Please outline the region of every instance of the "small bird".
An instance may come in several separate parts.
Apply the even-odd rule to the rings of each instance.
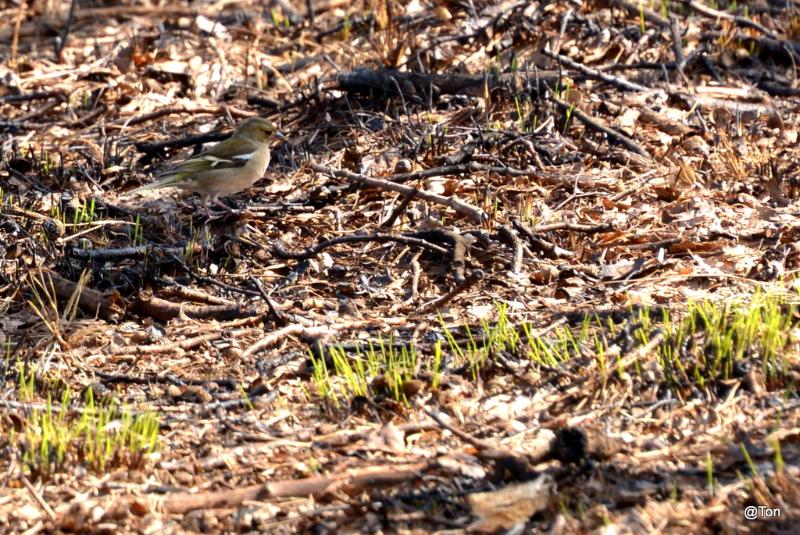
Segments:
[[[201,154],[188,159],[165,171],[159,175],[160,179],[131,191],[132,194],[159,188],[176,187],[201,194],[206,215],[210,217],[208,207],[209,200],[231,212],[234,211],[219,200],[219,195],[229,195],[247,189],[264,175],[270,160],[269,139],[278,130],[271,122],[263,118],[255,117],[242,121],[230,138],[220,142]]]

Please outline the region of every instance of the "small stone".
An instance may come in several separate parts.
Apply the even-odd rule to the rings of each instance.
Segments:
[[[408,173],[412,171],[413,167],[412,161],[406,158],[401,158],[396,164],[395,169],[395,173]]]

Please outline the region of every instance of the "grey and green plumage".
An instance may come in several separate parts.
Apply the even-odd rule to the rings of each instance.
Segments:
[[[276,129],[269,121],[261,118],[252,118],[241,123],[232,136],[198,155],[188,159],[161,173],[157,181],[135,189],[130,193],[138,193],[159,188],[174,187],[196,192],[202,194],[206,212],[208,200],[221,204],[217,198],[221,195],[228,195],[244,190],[261,178],[266,170],[270,157],[268,141]]]

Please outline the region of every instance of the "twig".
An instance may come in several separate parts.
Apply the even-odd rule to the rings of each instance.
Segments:
[[[12,38],[10,59],[9,63],[11,67],[16,67],[16,59],[18,47],[21,24],[27,10],[27,2],[23,0],[20,2],[16,19]]]
[[[614,230],[614,226],[608,223],[599,224],[577,223],[563,221],[565,222],[561,222],[539,225],[530,229],[530,232],[535,233],[539,233],[563,230],[587,233],[591,234],[603,232],[610,232]]]
[[[247,358],[257,353],[262,350],[277,344],[283,340],[290,336],[297,335],[305,332],[309,328],[301,324],[291,324],[269,334],[247,348],[243,353],[243,357]]]
[[[342,330],[351,329],[358,329],[370,327],[377,325],[396,324],[401,324],[405,325],[405,320],[398,320],[385,318],[379,322],[372,320],[361,320],[344,323],[337,323],[326,325],[307,325],[308,321],[288,325],[268,334],[257,342],[246,349],[243,354],[244,357],[249,357],[267,348],[277,344],[284,340],[290,336],[298,335],[302,338],[309,340],[317,340]]]
[[[759,23],[745,17],[739,16],[712,8],[712,7],[704,5],[694,0],[677,0],[694,11],[707,18],[715,20],[727,20],[735,22],[737,26],[744,28],[750,28],[754,29],[771,39],[778,41],[782,41],[780,36]]]
[[[31,495],[44,511],[47,515],[50,520],[54,520],[56,518],[56,514],[46,501],[44,499],[40,492],[33,486],[26,476],[22,475],[21,480],[24,485]]]
[[[104,320],[115,323],[121,320],[125,313],[125,300],[116,292],[105,294],[88,287],[82,287],[79,292],[78,305],[81,310],[88,314],[97,315]],[[78,287],[78,283],[64,278],[49,270],[48,274],[58,299],[64,301],[69,301],[75,294]]]
[[[408,297],[404,300],[407,302],[413,301],[418,295],[419,281],[421,273],[421,267],[418,259],[419,253],[414,256],[410,263],[412,272],[411,281],[411,286]]]
[[[130,118],[123,124],[130,126],[157,119],[166,115],[179,114],[190,114],[194,115],[201,114],[210,114],[215,115],[223,112],[223,107],[208,107],[192,109],[185,106],[170,106],[163,107],[151,112]],[[239,118],[256,116],[257,114],[253,112],[238,109],[231,107],[225,107],[224,111],[228,112],[233,116]]]
[[[217,340],[224,337],[227,333],[221,330],[211,332],[183,340],[163,344],[151,345],[143,345],[127,347],[126,346],[109,348],[107,352],[112,355],[131,355],[150,354],[173,353],[178,349],[185,350],[193,349],[202,345],[205,343]]]
[[[646,87],[629,81],[621,77],[609,75],[572,60],[568,57],[563,55],[551,52],[548,50],[542,50],[542,54],[580,72],[588,77],[598,79],[624,90],[641,92],[650,90]]]
[[[642,17],[646,20],[655,24],[661,28],[668,28],[670,24],[668,20],[649,8],[645,8],[641,3],[628,0],[611,0],[612,5],[616,5],[626,10],[631,15],[638,17]]]
[[[276,448],[283,448],[294,447],[306,450],[312,446],[312,442],[304,442],[282,439],[276,439],[264,444],[253,444],[231,448],[217,454],[211,455],[201,459],[186,461],[162,461],[158,464],[158,468],[172,472],[180,470],[195,470],[199,468],[206,471],[222,466],[231,465],[233,461],[246,457],[269,453]]]
[[[345,170],[338,170],[311,163],[312,169],[318,172],[329,174],[336,177],[342,178],[365,185],[396,192],[404,194],[409,194],[415,190],[409,187],[382,179],[372,178]],[[469,218],[477,223],[482,223],[488,219],[484,211],[479,208],[466,203],[454,197],[447,197],[424,190],[416,190],[416,196],[424,200],[449,207],[458,213]]]
[[[686,63],[685,55],[683,54],[682,39],[679,20],[677,16],[671,15],[670,18],[670,30],[675,58],[675,64],[678,71],[682,74]]]
[[[555,96],[550,97],[557,105],[565,110],[569,110],[571,115],[575,117],[587,126],[592,129],[602,133],[622,145],[629,150],[639,155],[647,158],[651,158],[649,152],[630,138],[611,128],[602,124],[582,111],[577,107],[570,104],[562,100]]]
[[[458,285],[445,294],[423,305],[418,309],[418,313],[423,314],[433,311],[443,306],[459,294],[464,292],[473,286],[483,278],[483,271],[476,269],[466,278],[464,282]]]
[[[497,236],[500,240],[511,248],[514,254],[514,259],[512,265],[512,273],[520,273],[522,266],[524,250],[524,246],[521,239],[518,237],[508,225],[503,225],[498,228]]]
[[[294,252],[287,250],[282,242],[275,240],[272,245],[274,254],[280,258],[287,259],[295,259],[302,260],[314,257],[325,249],[338,244],[347,243],[353,243],[374,242],[381,243],[394,242],[421,247],[442,254],[448,254],[449,252],[446,248],[436,245],[422,238],[407,236],[401,236],[379,233],[374,235],[362,236],[343,236],[327,240],[302,251]]]
[[[590,187],[593,183],[584,179],[572,177],[564,177],[551,173],[544,172],[530,167],[522,169],[498,165],[488,165],[473,161],[465,163],[435,167],[409,173],[401,173],[384,177],[383,180],[394,183],[402,183],[427,178],[452,175],[469,175],[480,172],[493,173],[501,176],[528,177],[536,179],[543,183],[548,184],[569,187]]]
[[[83,525],[85,515],[97,508],[105,512],[104,517],[117,519],[124,518],[131,512],[133,503],[137,504],[137,511],[143,506],[150,510],[157,510],[169,514],[184,514],[197,509],[214,509],[235,507],[247,501],[257,501],[275,498],[322,496],[338,490],[358,492],[378,486],[396,484],[419,478],[430,469],[439,466],[434,460],[407,464],[387,464],[347,470],[328,475],[290,480],[280,480],[237,488],[206,492],[180,493],[150,498],[143,496],[88,500],[81,498],[74,501],[66,514],[78,525]]]
[[[478,449],[478,457],[486,461],[490,461],[506,469],[519,479],[526,479],[535,473],[532,464],[526,456],[516,454],[510,451],[502,449],[491,443],[472,436],[446,421],[441,415],[424,407],[423,411],[441,427],[449,431],[464,441]],[[549,443],[543,443],[538,452],[530,452],[527,456],[532,457],[539,461],[544,459],[549,454],[550,448]]]
[[[184,316],[195,319],[208,319],[227,320],[237,318],[256,316],[261,315],[257,310],[243,308],[238,302],[232,305],[199,305],[183,303],[175,303],[154,296],[148,291],[140,291],[129,308],[130,311],[142,316],[151,317],[163,322],[176,318]]]
[[[158,153],[166,149],[180,148],[219,141],[229,138],[232,132],[221,132],[212,133],[188,136],[167,141],[155,142],[139,142],[134,144],[135,148],[140,152],[148,154],[153,154]]]
[[[547,255],[553,258],[567,258],[572,257],[576,254],[571,251],[564,249],[549,241],[539,236],[520,221],[515,218],[512,221],[512,226],[523,235],[524,235],[533,247],[543,252]]]
[[[55,52],[56,60],[61,61],[63,60],[62,53],[71,29],[75,16],[75,12],[77,4],[77,0],[72,0],[71,2],[65,27],[61,35],[56,44]]]

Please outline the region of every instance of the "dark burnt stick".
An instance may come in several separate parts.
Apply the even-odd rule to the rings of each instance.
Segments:
[[[381,93],[387,95],[395,95],[402,94],[404,98],[422,102],[422,97],[430,93],[432,87],[434,95],[462,95],[483,97],[486,91],[511,95],[518,94],[524,87],[532,87],[535,93],[543,94],[545,90],[552,87],[558,79],[557,71],[540,71],[527,80],[515,73],[494,76],[415,72],[392,69],[377,70],[361,68],[338,76],[338,88],[353,93],[368,94]]]
[[[69,35],[74,20],[77,3],[77,0],[72,0],[70,6],[66,23],[62,34],[57,38],[55,46],[55,55],[57,63],[63,61],[62,53]]]
[[[28,93],[4,95],[5,96],[0,97],[0,102],[5,102],[9,103],[18,102],[28,102],[36,100],[44,100],[54,98],[62,102],[66,101],[67,96],[63,91],[57,90],[51,90],[49,91],[39,91]]]
[[[576,253],[559,247],[553,243],[541,237],[536,235],[537,233],[533,231],[517,219],[512,219],[512,226],[519,232],[527,238],[533,248],[543,252],[547,256],[553,258],[565,258],[573,257]]]
[[[703,32],[700,36],[700,41],[716,41],[721,38],[740,41],[746,44],[754,43],[764,52],[770,54],[773,58],[790,63],[800,61],[800,44],[783,40],[775,39],[768,37],[755,37],[741,32],[737,32],[732,35],[728,32],[714,31]]]
[[[256,288],[261,296],[265,301],[273,318],[278,326],[284,326],[288,324],[288,319],[285,314],[278,309],[273,301],[266,292],[260,280],[253,276],[247,277]]]
[[[148,245],[109,249],[69,249],[67,255],[73,258],[92,261],[101,263],[113,260],[130,259],[128,258],[141,259],[160,255],[168,257],[172,255],[184,255],[187,251],[186,247],[160,246],[150,244]],[[193,254],[198,254],[202,252],[202,248],[199,244],[195,244],[192,249]]]
[[[155,154],[161,152],[166,149],[182,148],[212,142],[220,141],[229,138],[232,132],[221,132],[204,134],[187,136],[167,141],[155,142],[139,142],[134,144],[135,148],[140,152],[148,154]]]
[[[182,378],[169,374],[163,374],[159,375],[152,373],[147,373],[141,376],[137,376],[124,374],[113,374],[100,371],[96,371],[95,375],[105,383],[140,384],[145,385],[153,383],[160,384],[171,384],[177,386],[184,386],[188,385],[199,386],[212,386],[216,385],[232,391],[238,389],[240,384],[231,379],[211,379],[207,380],[188,378]]]
[[[417,188],[407,192],[400,203],[392,212],[387,219],[380,224],[378,228],[385,229],[390,228],[415,197],[418,190]]]
[[[624,147],[628,150],[646,158],[651,158],[649,152],[627,136],[601,123],[576,107],[552,95],[551,99],[559,106],[563,109],[570,111],[570,114],[591,129],[604,134]]]
[[[720,20],[720,19],[732,21],[741,28],[751,28],[756,30],[769,38],[777,41],[781,41],[780,36],[759,23],[748,18],[712,8],[694,0],[677,0],[681,3],[704,17],[715,20]]]
[[[78,307],[87,314],[97,315],[104,320],[115,323],[123,319],[125,304],[123,298],[117,293],[104,294],[96,290],[83,286],[79,291]],[[59,300],[67,301],[73,297],[78,289],[78,283],[66,279],[54,272],[47,272],[52,282],[55,293]]]

